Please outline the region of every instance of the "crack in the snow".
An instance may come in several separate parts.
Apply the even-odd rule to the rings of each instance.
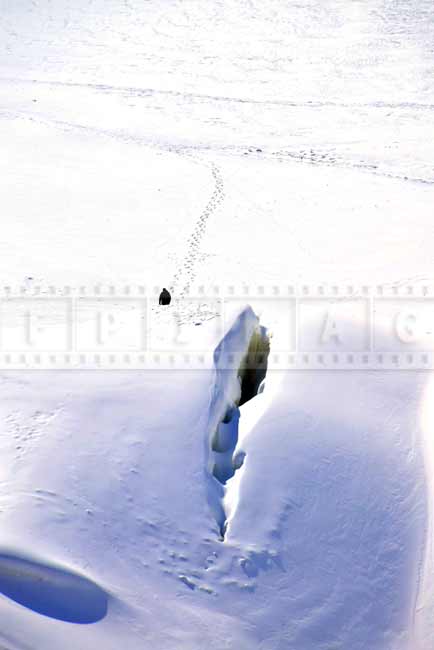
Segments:
[[[224,541],[227,527],[227,514],[224,502],[227,489],[226,484],[243,465],[246,454],[241,450],[236,451],[238,441],[239,421],[242,414],[239,408],[258,394],[261,385],[266,375],[270,343],[267,331],[265,327],[257,325],[250,338],[247,351],[243,357],[237,371],[236,384],[237,389],[232,401],[227,404],[225,413],[212,433],[210,438],[209,463],[210,472],[219,485],[219,505],[216,518],[222,541]]]

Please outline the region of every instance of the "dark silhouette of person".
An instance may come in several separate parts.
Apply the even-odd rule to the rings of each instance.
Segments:
[[[162,292],[160,293],[159,300],[159,305],[169,305],[171,301],[171,295],[167,289],[163,288]]]

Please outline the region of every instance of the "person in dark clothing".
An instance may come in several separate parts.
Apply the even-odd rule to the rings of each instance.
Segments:
[[[159,297],[159,305],[169,305],[171,301],[171,295],[167,289],[165,288],[164,287]]]

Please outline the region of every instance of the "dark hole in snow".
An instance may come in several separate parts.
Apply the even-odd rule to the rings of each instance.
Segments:
[[[252,336],[247,353],[241,364],[239,375],[241,382],[241,394],[239,405],[240,407],[258,394],[260,386],[266,375],[270,345],[268,336],[264,327],[259,327]]]
[[[227,424],[231,422],[234,416],[236,409],[235,407],[229,407],[227,410],[225,415],[222,421],[225,424]]]

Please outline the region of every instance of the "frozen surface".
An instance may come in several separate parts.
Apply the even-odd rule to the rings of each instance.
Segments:
[[[10,217],[1,250],[10,278],[29,275],[40,282],[129,281],[161,282],[162,273],[186,283],[194,272],[200,282],[358,281],[367,283],[431,277],[433,156],[434,100],[433,93],[434,39],[431,1],[423,0],[400,2],[277,2],[112,2],[10,2],[2,0],[0,77],[2,154],[0,164],[5,200],[2,211]],[[188,241],[194,231],[199,238]]]
[[[433,279],[434,115],[434,8],[429,0],[347,2],[340,0],[210,2],[0,0],[0,173],[2,188],[1,278],[3,284],[47,287],[104,283],[173,286],[175,298],[194,281],[202,285],[362,284],[413,285]],[[429,373],[268,373],[262,393],[241,408],[237,425],[239,468],[224,490],[211,476],[210,440],[237,391],[236,376],[216,370],[197,372],[3,372],[0,379],[0,576],[1,644],[9,650],[155,648],[159,650],[431,650],[434,643],[432,522],[432,387]],[[206,342],[210,360],[221,339],[211,309],[199,328],[187,310],[182,322]],[[245,349],[256,317],[248,310],[223,332],[238,354]],[[282,336],[282,316],[272,304],[262,306],[261,323]],[[157,328],[148,334],[163,347],[171,335],[169,318],[155,309]],[[219,516],[229,515],[225,541],[220,541]]]

